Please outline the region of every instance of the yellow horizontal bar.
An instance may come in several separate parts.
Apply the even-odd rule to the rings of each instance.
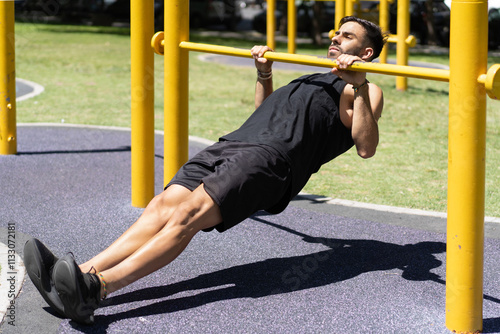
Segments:
[[[375,73],[424,79],[448,82],[450,74],[449,70],[418,67],[388,64],[384,64],[367,62],[364,63],[356,62],[349,67],[350,70],[355,71]],[[331,59],[321,57],[274,52],[268,52],[263,56],[267,59],[280,62],[291,63],[329,68],[337,67],[336,61]],[[250,50],[216,45],[188,42],[184,41],[179,44],[179,47],[191,51],[203,52],[217,54],[235,56],[239,57],[252,58]]]
[[[405,40],[405,43],[410,47],[415,47],[416,43],[416,39],[413,35],[409,35]],[[397,39],[398,39],[397,35],[392,34],[388,36],[387,41],[389,43],[397,43]]]

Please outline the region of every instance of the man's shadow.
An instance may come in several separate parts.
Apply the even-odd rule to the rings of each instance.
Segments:
[[[329,249],[311,254],[281,258],[273,258],[262,261],[240,265],[201,275],[191,279],[159,287],[146,288],[114,297],[109,301],[111,305],[144,300],[164,298],[180,292],[210,289],[194,295],[172,299],[137,310],[135,316],[172,312],[196,307],[213,302],[238,298],[258,298],[278,294],[319,287],[346,280],[367,272],[382,270],[401,269],[403,278],[410,280],[440,280],[439,276],[429,271],[443,264],[432,255],[445,251],[445,244],[441,242],[422,242],[412,245],[398,245],[372,240],[360,240],[330,239],[309,237],[303,241],[314,243],[319,243],[329,247]]]
[[[430,271],[443,263],[432,254],[445,252],[445,242],[421,242],[416,244],[400,245],[373,240],[325,238],[316,238],[270,222],[256,215],[251,219],[299,236],[306,242],[323,244],[329,248],[322,251],[305,255],[269,259],[262,261],[240,265],[209,273],[187,280],[162,286],[141,289],[109,298],[102,307],[147,300],[155,300],[172,296],[180,292],[201,290],[188,296],[177,297],[110,315],[96,315],[96,324],[92,327],[91,332],[105,332],[109,324],[122,319],[159,314],[164,314],[184,310],[219,301],[241,298],[257,298],[300,290],[324,286],[349,279],[367,272],[382,270],[398,269],[402,270],[402,277],[409,280],[430,280],[442,282],[442,278]],[[85,332],[85,327],[72,324]]]
[[[300,290],[324,286],[349,279],[370,271],[398,269],[402,271],[402,279],[420,281],[429,280],[445,285],[445,280],[430,271],[443,263],[433,255],[445,252],[447,246],[442,242],[421,242],[414,244],[401,245],[372,240],[326,238],[312,237],[289,228],[262,219],[263,215],[256,215],[251,218],[259,222],[299,236],[306,242],[324,244],[328,249],[306,255],[269,259],[262,261],[240,265],[201,275],[194,278],[163,286],[146,288],[112,297],[105,301],[103,307],[147,300],[157,300],[189,291],[193,291],[192,295],[171,298],[148,305],[109,315],[97,315],[95,325],[91,327],[84,327],[72,322],[73,326],[84,332],[95,333],[105,333],[110,324],[123,319],[160,314],[166,314],[197,307],[214,302],[242,298],[257,298]],[[484,320],[484,333],[493,333],[495,328],[500,328],[499,317]]]

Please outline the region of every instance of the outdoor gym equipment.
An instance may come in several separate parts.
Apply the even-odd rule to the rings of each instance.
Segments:
[[[458,332],[474,332],[482,329],[483,271],[486,122],[486,94],[493,98],[500,97],[500,66],[494,66],[487,71],[488,2],[483,0],[452,0],[450,50],[450,71],[416,68],[416,72],[426,72],[427,79],[449,81],[449,123],[448,196],[446,312],[446,327]],[[233,54],[240,53],[232,49],[189,42],[189,2],[182,0],[167,0],[165,4],[165,33],[155,35],[151,45],[168,59],[165,63],[164,110],[164,183],[168,182],[188,157],[188,92],[189,50]],[[414,69],[384,64],[377,65],[364,63],[352,65],[351,69],[393,75],[395,70],[399,76],[418,76]],[[278,61],[297,61],[300,59],[278,54],[267,53],[265,57]],[[325,66],[319,58],[307,64]],[[241,51],[241,56],[247,56],[249,51]],[[462,45],[467,45],[466,51]]]
[[[15,55],[14,22],[14,1],[0,1],[0,74],[1,78],[0,83],[0,155],[17,154],[17,148],[16,113],[16,95],[15,72]]]
[[[486,121],[486,96],[496,99],[500,99],[500,63],[487,70],[488,2],[484,0],[452,0],[451,11],[450,70],[416,68],[397,65],[358,63],[351,65],[352,70],[444,81],[449,81],[448,204],[446,282],[446,327],[457,332],[474,332],[482,330],[484,221]],[[168,182],[188,158],[188,89],[189,51],[193,50],[248,57],[250,51],[189,42],[189,2],[184,0],[165,0],[165,35],[157,34],[150,40],[153,33],[152,12],[153,1],[132,0],[132,190],[133,206],[144,206],[151,200],[154,186],[154,143],[153,76],[152,52],[147,44],[152,44],[155,50],[166,57],[165,65],[164,106],[164,184]],[[0,83],[0,154],[16,154],[14,36],[13,1],[0,1],[0,73],[3,79]],[[267,53],[264,57],[277,61],[295,62],[310,65],[329,67],[336,66],[334,62],[313,57],[275,53]]]
[[[409,47],[415,46],[416,40],[414,36],[409,35],[410,27],[410,0],[398,0],[397,13],[397,35],[389,35],[387,43],[396,43],[396,61],[398,65],[408,65]],[[295,0],[287,0],[287,19],[288,25],[287,29],[288,39],[288,53],[296,53],[296,47],[297,23]],[[274,13],[276,8],[276,0],[267,0],[266,32],[267,44],[271,49],[275,49],[276,44],[275,39],[276,21]],[[334,30],[330,31],[329,38],[332,39],[334,31],[338,30],[339,21],[345,16],[350,16],[354,14],[354,3],[357,0],[335,0],[335,16],[334,20],[335,24]],[[379,3],[379,25],[384,33],[389,31],[389,3],[394,0],[381,0]],[[396,76],[396,90],[406,91],[408,86],[407,77],[401,76]],[[385,45],[379,57],[380,63],[387,63],[388,46]],[[332,1],[330,0],[319,0],[322,1]]]

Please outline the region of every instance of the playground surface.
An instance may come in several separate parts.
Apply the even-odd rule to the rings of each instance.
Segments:
[[[331,204],[313,196],[298,196],[284,212],[274,216],[260,212],[225,233],[211,232],[198,234],[180,257],[168,266],[111,295],[96,312],[96,324],[91,328],[55,316],[27,277],[16,277],[24,284],[15,302],[15,327],[5,320],[0,327],[0,333],[115,333],[119,332],[148,333],[451,333],[445,326],[446,219],[423,214],[418,215]],[[137,219],[143,210],[130,205],[130,130],[124,129],[62,125],[18,125],[18,156],[0,156],[2,197],[0,235],[3,243],[9,229],[15,233],[15,248],[22,258],[24,242],[34,236],[60,256],[72,251],[78,262],[85,261],[106,247]],[[500,225],[495,222],[486,222],[483,305],[484,333],[500,333],[500,291],[498,287],[498,274],[500,270]],[[161,192],[163,181],[163,137],[159,132],[156,136],[155,159],[156,193]],[[203,148],[207,142],[190,138],[190,156]]]

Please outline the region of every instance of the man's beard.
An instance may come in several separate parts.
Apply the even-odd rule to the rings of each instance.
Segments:
[[[338,54],[337,55],[335,58],[342,54],[352,55],[355,56],[359,56],[363,48],[361,47],[358,48],[353,50],[346,51],[339,46],[332,43],[330,46],[333,46],[339,50],[334,52]],[[335,56],[331,54],[329,49],[327,54],[329,58],[330,57],[334,57]]]

